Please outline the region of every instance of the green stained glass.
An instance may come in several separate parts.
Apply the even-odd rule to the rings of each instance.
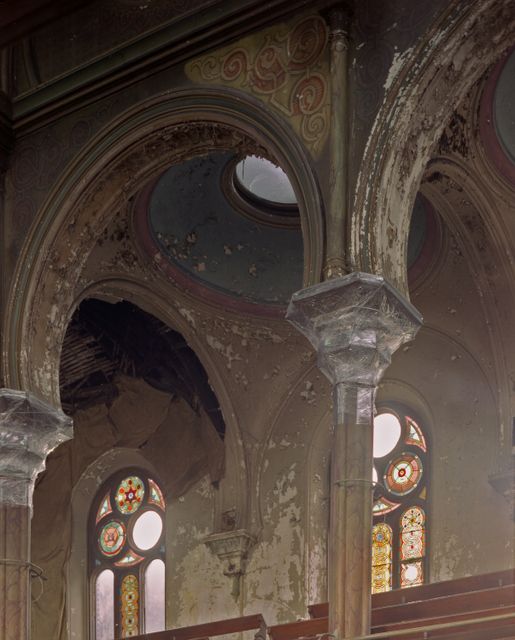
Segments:
[[[374,502],[373,509],[373,515],[376,516],[380,515],[384,515],[393,511],[399,507],[400,503],[393,502],[384,497],[378,499]]]
[[[138,579],[135,575],[129,574],[124,577],[122,581],[120,594],[121,614],[122,637],[131,637],[139,635],[139,586]]]
[[[129,551],[125,556],[115,563],[115,566],[120,567],[133,566],[141,562],[144,558],[133,551]]]
[[[158,506],[164,510],[165,508],[165,501],[162,493],[159,487],[156,482],[149,478],[149,487],[150,495],[148,499],[149,502]]]
[[[112,512],[111,501],[110,503],[109,493],[107,493],[101,503],[98,509],[96,517],[96,524],[104,517]]]
[[[408,428],[408,434],[405,440],[406,444],[411,444],[417,446],[425,452],[427,451],[425,439],[420,428],[414,420],[406,416],[406,421]]]
[[[116,492],[116,501],[119,511],[124,514],[130,514],[136,512],[141,505],[145,494],[145,490],[143,482],[138,476],[129,476],[123,480],[119,485]]]
[[[122,523],[115,521],[110,521],[101,530],[98,541],[101,552],[106,556],[115,556],[121,549],[126,539],[125,529]]]

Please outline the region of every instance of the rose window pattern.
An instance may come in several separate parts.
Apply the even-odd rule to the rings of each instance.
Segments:
[[[112,640],[165,630],[165,575],[164,520],[166,504],[159,483],[145,472],[136,470],[117,474],[101,487],[93,504],[90,516],[89,533],[89,571],[92,596],[92,610],[91,640]]]
[[[427,441],[418,419],[401,407],[382,409],[374,420],[374,457],[373,480],[376,485],[373,507],[372,554],[372,594],[387,591],[392,589],[418,586],[426,581],[427,537],[427,482],[428,448]]]

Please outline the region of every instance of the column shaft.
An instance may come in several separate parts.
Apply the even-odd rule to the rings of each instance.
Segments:
[[[331,463],[331,502],[329,540],[328,592],[329,598],[329,629],[335,631],[338,638],[347,638],[367,634],[370,627],[370,586],[372,506],[372,427],[374,388],[347,384],[337,384],[334,388],[334,436]]]
[[[26,640],[29,636],[30,578],[29,564],[30,554],[30,510],[28,506],[18,505],[0,504],[0,637],[4,640]]]
[[[324,277],[328,279],[345,275],[345,249],[346,241],[345,234],[348,212],[348,137],[349,121],[348,98],[348,54],[347,11],[344,6],[337,6],[330,11],[330,30],[329,34],[331,57],[331,135],[330,142],[329,205],[327,211],[327,251],[324,269]]]
[[[294,294],[286,316],[310,341],[317,351],[319,368],[333,384],[335,413],[332,452],[328,567],[329,631],[339,640],[367,635],[370,629],[371,595],[371,534],[373,501],[372,480],[373,458],[373,404],[375,390],[395,351],[404,343],[413,339],[422,322],[421,316],[392,286],[379,276],[357,272],[340,278],[334,278]]]

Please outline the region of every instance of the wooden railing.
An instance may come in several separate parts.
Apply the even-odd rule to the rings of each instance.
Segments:
[[[135,640],[200,640],[233,633],[256,630],[255,640],[266,640],[266,625],[262,615],[257,614],[236,618],[228,619],[158,632],[143,635],[135,637]]]
[[[413,640],[421,639],[486,640],[497,638],[515,638],[515,569],[393,591],[372,595],[371,635],[365,637],[379,640],[383,638]],[[294,640],[328,633],[328,603],[309,606],[310,620],[269,627],[268,632],[271,640]]]
[[[515,640],[515,570],[505,571],[372,595],[372,634],[354,640]],[[267,633],[270,640],[304,640],[329,638],[327,602],[309,606],[310,619],[267,627],[261,614],[219,621],[139,636],[139,640],[206,640],[217,636],[246,631],[256,630],[255,640],[267,640]]]

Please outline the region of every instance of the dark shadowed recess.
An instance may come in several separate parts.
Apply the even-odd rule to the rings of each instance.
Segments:
[[[156,318],[128,302],[109,303],[94,299],[84,300],[73,316],[67,331],[62,350],[60,374],[61,388],[61,399],[64,410],[71,414],[78,410],[102,403],[108,403],[117,395],[116,376],[120,374],[140,378],[156,389],[184,399],[197,414],[202,408],[210,418],[220,438],[224,439],[225,425],[218,401],[209,383],[207,374],[195,353],[189,346],[181,334],[173,330]]]

